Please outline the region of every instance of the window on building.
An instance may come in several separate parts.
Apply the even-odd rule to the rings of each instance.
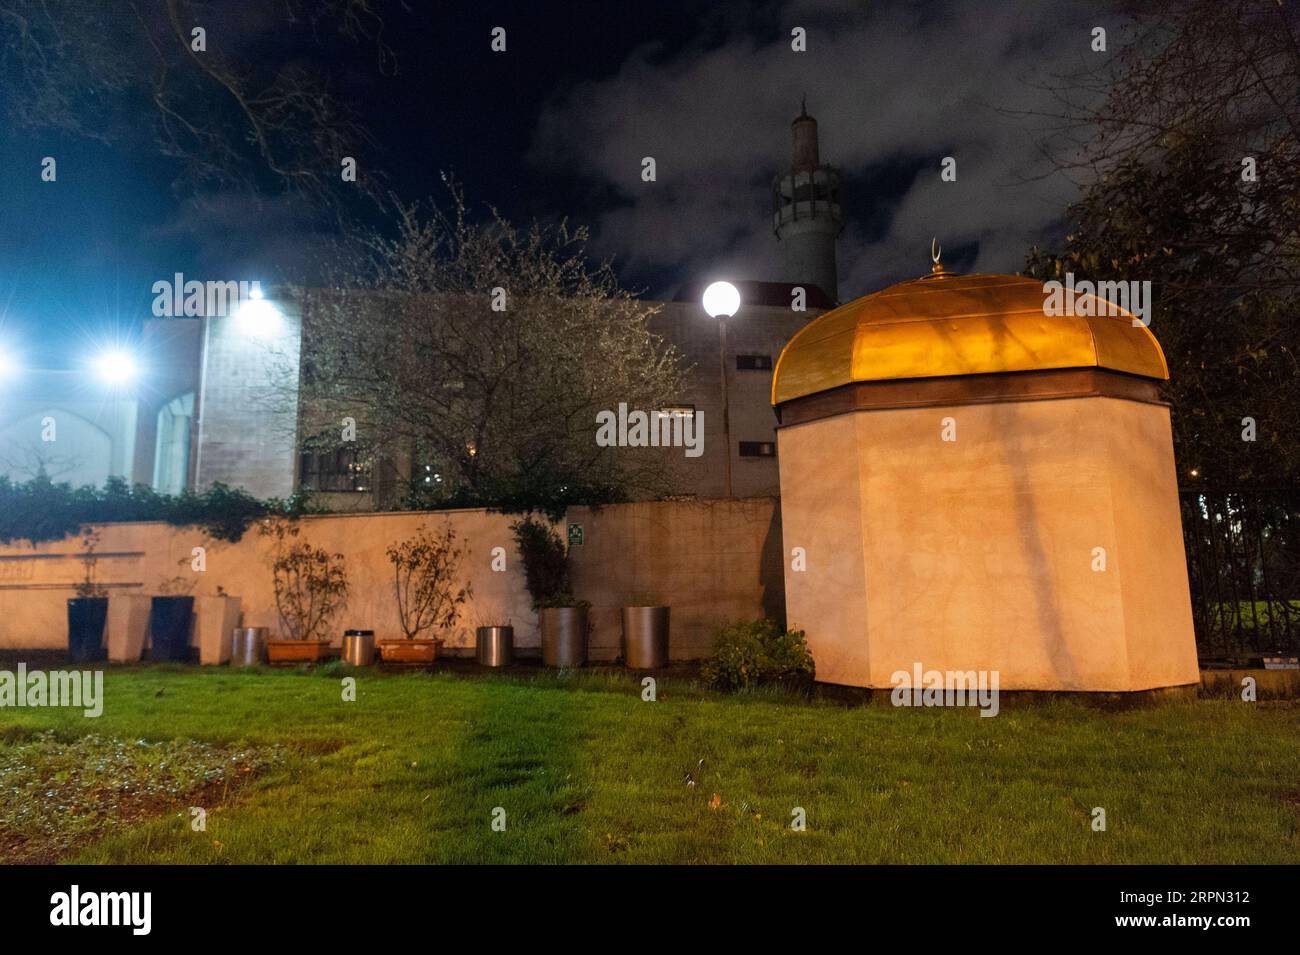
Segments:
[[[371,485],[370,465],[357,448],[348,446],[332,449],[303,451],[300,456],[299,486],[304,489],[318,491],[361,492],[369,490]]]
[[[764,442],[742,441],[739,444],[739,455],[742,457],[776,457],[776,446],[775,442]]]
[[[665,416],[687,417],[694,418],[696,410],[694,404],[667,405],[660,410],[660,414]]]
[[[153,488],[160,493],[175,495],[180,493],[187,487],[191,439],[191,428],[194,410],[195,396],[192,391],[170,400],[158,412],[156,421],[155,452],[153,479]]]
[[[772,359],[770,355],[748,354],[741,354],[736,356],[736,364],[737,370],[747,370],[768,371],[772,370]]]

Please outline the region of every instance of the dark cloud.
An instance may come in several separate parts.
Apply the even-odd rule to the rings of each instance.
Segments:
[[[243,192],[226,192],[182,201],[167,222],[158,228],[146,230],[142,237],[147,244],[166,248],[178,242],[190,250],[186,267],[203,273],[193,276],[202,280],[257,280],[269,283],[287,281],[312,283],[320,278],[322,257],[330,247],[331,233],[321,230],[321,216],[299,196],[266,198]]]
[[[614,195],[597,219],[597,251],[617,256],[628,275],[726,273],[772,279],[779,274],[779,249],[771,234],[768,186],[777,168],[788,162],[789,126],[803,93],[820,124],[822,158],[842,168],[850,215],[840,246],[841,296],[855,295],[924,270],[931,236],[947,246],[977,248],[972,270],[1018,271],[1027,249],[1055,224],[1078,187],[1052,170],[1034,145],[1043,123],[1015,113],[1051,110],[1053,103],[1035,84],[1048,73],[1078,69],[1089,55],[1090,29],[1101,21],[1082,7],[1044,3],[971,3],[879,4],[791,2],[775,11],[781,28],[761,38],[739,33],[716,45],[687,47],[666,58],[657,46],[640,47],[608,78],[576,84],[548,102],[540,116],[529,160],[542,168],[596,178]],[[864,208],[862,191],[882,169],[913,169],[895,189],[871,197],[886,210]],[[789,30],[797,25],[808,28],[808,53],[791,52]],[[957,158],[957,182],[941,182],[938,161],[947,154]],[[656,158],[658,182],[641,182],[641,158]]]
[[[411,5],[382,2],[399,68],[381,76],[366,42],[320,44],[302,31],[280,31],[282,4],[202,4],[196,7],[213,51],[273,72],[309,58],[326,69],[341,98],[363,115],[376,143],[357,145],[362,176],[382,171],[402,199],[441,195],[440,171],[449,170],[465,183],[472,204],[492,203],[513,220],[568,218],[597,227],[596,253],[613,257],[626,284],[660,294],[712,272],[755,278],[778,278],[780,250],[770,230],[770,182],[789,157],[789,126],[803,93],[821,124],[823,156],[845,175],[846,230],[840,244],[841,294],[854,295],[924,270],[930,237],[936,235],[963,268],[1019,270],[1026,248],[1055,223],[1076,189],[1061,176],[1033,179],[1051,169],[1033,148],[1036,125],[1012,113],[1051,105],[1027,80],[1084,64],[1094,13],[1056,0],[963,0],[843,2],[836,0],[662,0],[632,17],[618,4],[527,5],[507,13],[490,5]],[[177,164],[146,142],[106,145],[40,129],[13,127],[0,140],[0,162],[15,172],[0,182],[8,229],[0,234],[0,304],[14,333],[48,336],[53,328],[148,315],[151,282],[179,271],[202,278],[313,279],[333,224],[295,202],[223,191],[203,196],[173,186]],[[510,26],[510,54],[491,54],[488,30],[500,20]],[[59,157],[58,184],[40,182],[38,162],[46,154]],[[958,159],[958,182],[939,182],[938,160],[949,153]],[[792,53],[788,37],[794,25],[808,28],[808,53]],[[641,158],[656,157],[658,182],[640,182]],[[157,119],[151,107],[135,114],[141,141]],[[377,213],[362,209],[363,224],[385,225]],[[0,104],[19,93],[11,84],[0,90]]]

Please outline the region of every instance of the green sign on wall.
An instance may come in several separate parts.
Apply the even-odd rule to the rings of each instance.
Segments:
[[[583,524],[574,522],[567,525],[568,546],[581,546],[584,542],[584,533]]]

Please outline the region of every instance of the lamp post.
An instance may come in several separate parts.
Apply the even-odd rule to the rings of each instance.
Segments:
[[[727,373],[727,319],[736,313],[740,305],[740,294],[735,286],[725,281],[711,283],[704,291],[702,303],[707,314],[719,320],[719,356],[721,380],[723,425],[725,446],[725,490],[727,499],[732,496],[732,472],[731,457],[732,453],[729,422],[729,403]]]

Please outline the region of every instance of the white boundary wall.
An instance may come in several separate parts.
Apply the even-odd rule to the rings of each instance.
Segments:
[[[689,659],[708,653],[716,627],[740,619],[754,619],[782,603],[779,525],[774,524],[775,499],[760,498],[743,501],[661,502],[572,509],[558,529],[566,537],[568,522],[582,524],[584,542],[571,553],[575,590],[593,604],[592,660],[613,660],[619,652],[620,606],[646,599],[672,606],[672,658]],[[441,635],[448,653],[472,655],[476,625],[512,623],[517,648],[535,653],[540,638],[510,524],[518,518],[477,509],[425,513],[366,513],[305,517],[299,520],[300,538],[345,557],[350,586],[349,603],[330,628],[337,644],[347,628],[373,629],[380,639],[401,637],[386,547],[413,535],[423,524],[438,529],[450,523],[467,552],[460,575],[474,590],[456,629]],[[101,524],[96,578],[110,593],[110,624],[124,616],[112,606],[113,597],[179,592],[174,583],[191,584],[195,597],[237,596],[244,626],[266,626],[279,632],[271,569],[273,541],[252,525],[237,544],[215,540],[196,528],[179,528],[160,523]],[[77,537],[33,546],[21,542],[0,545],[0,649],[55,649],[66,647],[66,602],[84,573]],[[206,572],[191,571],[192,550],[206,548]],[[506,570],[497,573],[491,569],[493,549],[505,548]]]

